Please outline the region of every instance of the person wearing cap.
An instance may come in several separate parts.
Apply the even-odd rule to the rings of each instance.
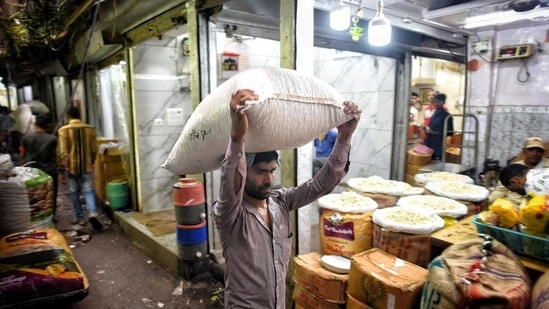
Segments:
[[[549,167],[549,161],[544,157],[545,151],[545,143],[543,139],[539,137],[530,137],[525,140],[524,145],[522,152],[523,159],[512,163],[522,164],[526,166],[531,169]]]
[[[545,143],[543,139],[539,137],[526,137],[521,153],[518,155],[524,159],[512,162],[512,164],[517,164],[522,165],[530,169],[534,169],[549,168],[549,160],[544,158],[545,148]],[[491,203],[498,198],[503,198],[512,202],[517,206],[523,201],[523,195],[509,189],[500,181],[495,189],[489,194],[489,203]],[[500,179],[501,177],[501,170],[500,172]]]
[[[336,142],[327,162],[314,177],[296,187],[273,189],[275,171],[278,167],[278,153],[273,151],[251,154],[245,154],[245,140],[248,129],[248,120],[244,105],[246,101],[259,99],[252,90],[242,89],[233,93],[230,104],[232,126],[228,146],[222,165],[219,197],[212,207],[212,215],[221,241],[225,263],[225,308],[269,308],[284,309],[286,301],[286,279],[293,238],[290,220],[290,211],[309,204],[320,197],[332,192],[348,171],[351,138],[357,126],[361,111],[357,105],[347,101],[343,103],[343,111],[355,117],[339,126]]]

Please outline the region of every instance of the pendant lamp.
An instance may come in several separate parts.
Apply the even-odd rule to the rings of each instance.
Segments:
[[[384,46],[390,43],[391,39],[391,34],[392,30],[390,21],[384,16],[383,11],[383,4],[382,0],[378,0],[377,12],[375,17],[369,22],[368,27],[368,44],[375,46]]]
[[[345,30],[349,27],[351,17],[350,10],[349,6],[345,5],[342,0],[337,4],[333,7],[330,13],[330,26],[332,29],[340,31]]]

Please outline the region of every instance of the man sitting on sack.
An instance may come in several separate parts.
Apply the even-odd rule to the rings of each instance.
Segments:
[[[545,151],[545,143],[543,139],[539,137],[530,137],[525,140],[523,148],[520,154],[511,160],[511,165],[516,164],[524,166],[528,169],[534,169],[549,168],[549,160],[544,157]],[[518,206],[521,202],[524,196],[512,190],[510,190],[501,182],[499,182],[497,187],[490,193],[489,202],[491,203],[498,198],[503,198],[511,201]],[[503,170],[500,173],[500,180],[502,177],[509,178],[502,174]],[[520,159],[513,162],[513,159]]]
[[[522,164],[511,164],[503,168],[500,174],[500,182],[509,190],[515,192],[523,196],[531,193],[539,195],[549,195],[549,168],[530,169]]]

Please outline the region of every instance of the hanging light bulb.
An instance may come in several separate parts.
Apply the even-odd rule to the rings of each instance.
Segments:
[[[333,7],[330,13],[330,27],[335,30],[341,31],[342,30],[346,30],[349,26],[351,17],[350,10],[349,6],[345,5],[342,0],[337,4]]]
[[[378,4],[376,16],[369,22],[368,27],[368,41],[370,45],[377,46],[383,46],[388,44],[391,40],[391,34],[392,30],[390,21],[384,16],[383,11],[383,4],[382,0],[378,0]]]

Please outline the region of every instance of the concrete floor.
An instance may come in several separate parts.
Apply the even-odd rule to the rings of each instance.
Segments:
[[[223,286],[217,279],[220,273],[205,272],[188,280],[178,274],[181,264],[178,260],[175,233],[156,237],[152,236],[146,227],[134,220],[129,213],[117,211],[112,212],[102,207],[99,220],[109,227],[100,232],[94,231],[89,223],[84,227],[69,224],[75,215],[65,187],[61,185],[59,191],[56,228],[64,234],[78,262],[89,280],[89,288],[88,295],[78,303],[68,304],[49,304],[47,308],[66,309],[129,309],[152,308],[177,309],[182,308],[221,308],[219,304],[211,301],[212,296],[221,295]],[[45,308],[42,303],[35,308]],[[87,234],[91,237],[86,241]]]

